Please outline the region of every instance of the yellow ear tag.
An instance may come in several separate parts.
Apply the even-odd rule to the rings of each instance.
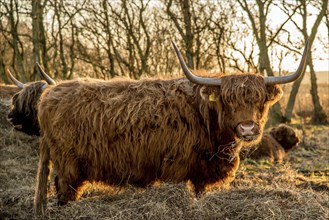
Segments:
[[[211,102],[215,102],[216,100],[216,96],[214,92],[212,92],[209,96],[209,101]]]

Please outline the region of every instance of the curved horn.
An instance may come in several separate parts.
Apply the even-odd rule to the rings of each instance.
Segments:
[[[192,82],[196,84],[203,85],[217,86],[221,84],[222,80],[221,78],[206,78],[194,75],[188,68],[182,57],[182,56],[175,43],[172,41],[173,46],[175,50],[176,54],[178,58],[182,69],[186,77]]]
[[[14,77],[9,70],[8,68],[7,71],[7,75],[14,84],[21,89],[23,89],[25,86],[25,84],[21,82]]]
[[[310,50],[309,40],[308,38],[305,44],[303,55],[298,68],[295,73],[286,76],[266,77],[264,79],[265,84],[271,85],[276,84],[283,84],[291,82],[297,80],[302,74],[305,70],[307,61],[307,55],[309,48]]]
[[[55,85],[56,83],[50,76],[46,74],[46,73],[39,64],[40,63],[36,63],[38,72],[41,78],[44,79],[47,83],[51,85]]]

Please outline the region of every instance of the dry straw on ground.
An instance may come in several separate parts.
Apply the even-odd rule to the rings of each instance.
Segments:
[[[87,184],[79,200],[62,207],[57,207],[53,183],[49,194],[48,209],[45,217],[49,219],[182,219],[317,219],[329,219],[329,154],[328,150],[329,142],[329,126],[317,127],[303,127],[304,135],[303,141],[299,147],[290,154],[290,161],[285,164],[272,164],[265,161],[258,162],[250,160],[243,161],[237,173],[236,179],[228,189],[218,190],[208,193],[200,198],[195,198],[184,184],[172,184],[168,183],[151,186],[146,189],[138,189],[130,186],[121,188],[107,186],[100,184]],[[14,131],[6,119],[7,112],[10,104],[8,99],[0,99],[0,219],[35,219],[33,212],[33,199],[38,158],[38,138],[30,136]]]

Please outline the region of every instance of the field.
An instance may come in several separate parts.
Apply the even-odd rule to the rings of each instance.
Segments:
[[[313,126],[306,123],[310,120],[307,116],[300,118],[297,113],[299,109],[311,110],[310,96],[305,95],[309,89],[304,86],[296,102],[298,107],[291,125],[298,131],[302,140],[298,147],[291,152],[289,161],[282,164],[271,163],[265,160],[257,161],[248,159],[242,162],[231,186],[225,189],[209,192],[201,198],[195,198],[185,184],[158,183],[146,189],[139,189],[129,186],[122,188],[97,184],[87,183],[79,200],[62,207],[57,207],[53,181],[51,181],[48,205],[48,209],[44,216],[49,219],[196,219],[329,219],[329,126]],[[33,200],[38,158],[38,138],[14,131],[6,119],[10,103],[9,98],[0,98],[0,219],[35,219],[33,212]],[[320,95],[325,111],[329,114],[328,84],[319,86]],[[287,101],[287,95],[282,98],[282,106]],[[284,89],[289,92],[289,87]]]

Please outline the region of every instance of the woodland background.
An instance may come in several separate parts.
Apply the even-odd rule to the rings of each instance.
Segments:
[[[106,79],[121,76],[137,79],[145,77],[171,77],[182,76],[178,63],[172,48],[171,41],[175,41],[181,49],[190,68],[213,74],[217,73],[252,72],[270,76],[283,75],[296,70],[305,41],[309,38],[313,48],[309,53],[308,64],[310,90],[312,110],[311,123],[316,124],[328,124],[327,115],[318,94],[318,87],[315,60],[329,61],[329,25],[328,0],[313,1],[309,0],[226,0],[205,0],[201,1],[181,0],[97,0],[93,1],[81,0],[70,1],[66,0],[0,0],[0,83],[9,83],[5,71],[8,67],[23,83],[36,80],[35,62],[39,62],[51,76],[58,80],[64,80],[84,76]],[[287,105],[283,107],[278,104],[271,109],[270,122],[277,123],[291,121],[296,99],[302,78],[293,84]],[[329,62],[328,67],[323,74],[328,74]]]

